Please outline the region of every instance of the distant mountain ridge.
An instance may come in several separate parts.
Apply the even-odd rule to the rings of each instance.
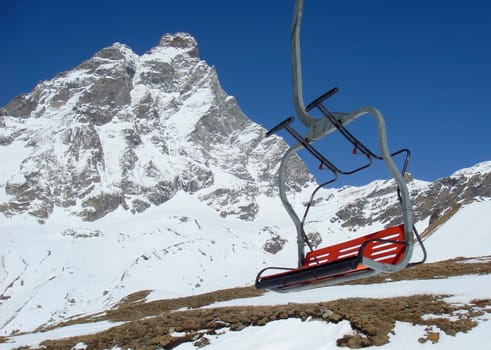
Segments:
[[[428,225],[434,222],[459,205],[469,203],[482,198],[491,198],[491,161],[476,164],[472,167],[460,170],[451,175],[432,182],[425,182],[410,178],[408,185],[410,190],[411,199],[415,221],[420,221],[428,219]],[[343,226],[348,227],[371,225],[375,222],[382,222],[387,226],[395,225],[401,221],[399,211],[400,211],[397,201],[388,199],[396,190],[395,184],[391,181],[381,183],[371,191],[356,199],[336,212],[335,217],[343,222]],[[380,209],[378,215],[367,217],[366,213],[378,205]]]

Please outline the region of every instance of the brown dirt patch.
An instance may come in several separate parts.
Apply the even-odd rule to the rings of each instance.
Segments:
[[[313,319],[336,323],[345,320],[349,321],[356,334],[346,335],[337,341],[338,346],[357,348],[375,345],[379,346],[387,343],[396,321],[406,322],[435,328],[449,335],[454,335],[459,332],[467,332],[477,324],[475,318],[484,315],[483,307],[487,308],[491,307],[491,300],[480,300],[468,305],[453,305],[444,301],[445,296],[423,295],[381,299],[363,298],[351,298],[322,303],[294,304],[271,306],[228,307],[166,312],[154,317],[129,322],[94,335],[82,336],[61,340],[43,342],[42,345],[54,350],[68,349],[80,342],[86,343],[89,349],[99,349],[110,348],[116,345],[126,349],[154,349],[158,348],[171,349],[184,342],[207,342],[201,339],[224,328],[238,331],[249,326],[260,326],[275,320],[291,318],[298,318],[302,320]],[[437,342],[437,332],[429,332],[424,339]],[[174,332],[180,332],[177,337]]]
[[[82,317],[74,318],[58,324],[40,329],[40,331],[45,331],[74,324],[88,323],[103,320],[107,320],[116,322],[121,321],[129,321],[138,320],[145,317],[149,317],[159,315],[166,312],[185,308],[192,309],[210,305],[216,302],[259,296],[264,293],[251,286],[246,287],[227,289],[192,296],[169,299],[165,299],[148,302],[144,301],[151,291],[144,291],[133,293],[124,298],[112,308],[102,313]]]
[[[79,342],[85,343],[89,349],[98,349],[111,348],[117,345],[123,349],[143,350],[160,348],[171,349],[184,342],[192,342],[197,346],[206,346],[209,342],[208,337],[224,329],[238,331],[249,326],[262,326],[271,321],[290,318],[297,318],[303,320],[313,319],[336,323],[347,319],[356,333],[343,336],[337,340],[337,345],[353,348],[387,344],[396,321],[426,326],[426,333],[414,341],[438,343],[442,332],[451,335],[471,330],[486,313],[491,313],[491,299],[474,300],[467,305],[456,305],[447,303],[444,299],[448,296],[422,295],[383,299],[361,298],[341,299],[322,303],[263,306],[200,308],[221,301],[258,296],[264,293],[251,287],[245,287],[218,291],[195,296],[144,302],[150,291],[143,291],[129,295],[113,308],[103,313],[70,320],[56,326],[105,320],[126,322],[121,325],[96,334],[43,342],[42,345],[52,350],[69,349]],[[442,262],[421,265],[392,275],[367,279],[356,283],[383,283],[388,281],[443,278],[451,276],[473,274],[491,274],[491,257],[469,259],[460,258]]]
[[[463,275],[482,274],[491,274],[491,257],[467,258],[459,257],[450,260],[419,265],[412,268],[405,269],[398,272],[387,275],[382,274],[374,277],[359,280],[347,283],[348,284],[369,284],[386,282],[391,281],[431,279],[437,279]]]

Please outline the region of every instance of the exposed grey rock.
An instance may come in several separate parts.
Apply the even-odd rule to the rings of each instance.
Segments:
[[[7,216],[28,213],[42,220],[48,218],[56,207],[65,208],[87,220],[95,220],[120,207],[133,213],[139,213],[164,203],[181,191],[191,193],[224,217],[232,216],[245,220],[254,220],[260,209],[257,199],[261,195],[274,197],[278,195],[276,170],[287,146],[280,137],[265,138],[265,129],[250,120],[241,110],[236,100],[222,89],[216,71],[200,58],[197,43],[188,33],[165,34],[157,46],[139,57],[129,47],[118,43],[103,49],[71,70],[57,74],[53,79],[41,82],[30,93],[18,96],[0,110],[0,147],[8,147],[17,142],[23,143],[26,151],[16,171],[5,176],[0,191],[4,191],[4,202],[0,202],[0,212]],[[457,204],[491,196],[491,174],[461,172],[424,186],[411,186],[418,181],[408,177],[416,220],[427,218],[434,222]],[[353,199],[339,207],[335,214],[325,221],[351,229],[379,222],[389,226],[400,221],[395,184],[387,181],[377,185],[373,191],[362,196],[353,194]],[[313,179],[299,158],[293,157],[288,164],[289,172],[287,187],[289,191],[299,193],[313,185]],[[336,200],[338,193],[316,199],[314,206]],[[309,233],[314,244],[319,244],[322,238],[318,232]],[[284,242],[279,235],[272,244]]]
[[[12,116],[21,118],[25,118],[29,117],[34,110],[38,105],[39,101],[39,91],[34,90],[31,94],[23,94],[16,97],[4,107],[0,108],[0,115],[5,116]]]
[[[479,198],[491,198],[491,173],[476,173],[465,175],[461,174],[439,179],[423,188],[411,191],[411,198],[414,220],[418,221],[428,218],[430,224],[442,217],[447,211],[459,204],[469,203]],[[400,205],[397,200],[397,188],[391,180],[386,186],[379,188],[363,197],[356,199],[338,210],[335,215],[334,222],[338,220],[342,222],[342,227],[362,227],[377,222],[381,222],[388,226],[396,225],[402,222]],[[372,213],[371,217],[366,215],[366,213]]]
[[[314,249],[320,246],[320,245],[323,241],[321,234],[318,232],[309,232],[307,235],[307,239],[308,241]]]
[[[192,57],[198,57],[199,55],[198,46],[196,40],[192,36],[187,33],[177,33],[173,35],[168,34],[163,36],[160,41],[159,46],[168,47],[172,47],[176,48],[185,49],[188,55]]]
[[[491,198],[491,173],[485,174],[476,174],[469,176],[460,175],[439,179],[429,186],[428,190],[419,194],[414,198],[416,217],[420,218],[431,217],[430,222],[433,222],[442,216],[448,209],[453,207],[460,203],[468,203],[480,197],[487,198]]]
[[[268,233],[271,237],[267,239],[263,247],[263,250],[271,254],[275,254],[282,250],[287,241],[286,239],[281,237],[273,228],[269,227],[264,227],[262,231]]]
[[[9,216],[26,212],[41,219],[49,217],[56,206],[66,208],[87,220],[96,220],[119,207],[138,213],[167,201],[181,190],[194,194],[225,217],[230,215],[246,220],[253,220],[258,212],[257,198],[259,194],[275,195],[276,187],[274,171],[287,145],[279,138],[264,139],[265,130],[246,117],[233,97],[228,96],[221,87],[215,70],[200,59],[197,43],[193,37],[185,33],[164,35],[157,46],[139,57],[129,47],[118,43],[100,50],[92,57],[71,70],[57,74],[53,79],[39,83],[31,93],[19,96],[0,110],[2,127],[12,124],[8,132],[0,134],[0,146],[7,146],[16,141],[23,141],[30,151],[20,167],[0,189],[10,196],[8,201],[0,204],[0,211]],[[297,190],[312,180],[305,167],[298,159],[294,159],[291,165],[295,173],[291,188]],[[238,180],[242,185],[235,187],[216,181],[216,171]],[[33,118],[39,119],[40,123],[32,123]]]
[[[122,198],[120,194],[115,194],[105,193],[98,196],[88,198],[82,202],[82,207],[84,208],[79,214],[80,216],[88,221],[93,221],[98,219],[117,208],[121,205]]]

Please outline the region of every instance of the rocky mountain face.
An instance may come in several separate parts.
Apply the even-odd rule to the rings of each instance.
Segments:
[[[491,198],[491,162],[484,162],[467,169],[460,170],[448,177],[442,178],[432,182],[424,182],[408,177],[408,185],[411,197],[414,218],[414,222],[428,220],[427,225],[431,225],[450,213],[456,211],[461,205],[470,203],[481,198]],[[361,227],[379,222],[387,226],[395,225],[401,222],[400,208],[394,193],[396,193],[396,187],[393,181],[377,181],[365,189],[362,195],[339,208],[332,217],[331,222],[339,222],[346,228]],[[325,200],[333,198],[326,197]]]
[[[88,221],[93,221],[120,207],[136,213],[166,202],[181,189],[194,194],[225,217],[231,215],[247,220],[255,219],[258,208],[256,198],[259,192],[271,196],[276,190],[273,173],[287,145],[278,138],[264,138],[264,129],[247,118],[240,109],[235,99],[225,93],[221,87],[215,70],[199,58],[198,47],[194,38],[187,34],[164,35],[157,46],[140,56],[123,44],[116,43],[99,51],[91,58],[69,71],[61,73],[50,80],[39,83],[31,93],[17,97],[0,110],[0,146],[7,155],[18,155],[0,181],[0,212],[7,216],[28,213],[42,220],[50,216],[56,207],[66,209]],[[291,166],[295,168],[293,182],[297,188],[313,181],[303,164],[296,159]]]
[[[215,70],[199,57],[199,50],[194,38],[184,33],[163,36],[157,46],[140,56],[123,44],[116,43],[100,51],[77,67],[38,84],[31,93],[18,96],[0,110],[0,150],[11,159],[5,163],[0,180],[0,211],[7,217],[27,212],[41,221],[49,217],[55,208],[61,208],[88,221],[94,221],[121,207],[134,213],[143,212],[151,206],[157,206],[169,200],[180,190],[193,194],[224,217],[231,216],[246,220],[255,220],[259,209],[258,195],[277,196],[275,171],[287,145],[278,137],[264,138],[264,129],[251,121],[243,114],[234,98],[227,95],[221,87]],[[459,203],[491,195],[490,172],[463,171],[430,184],[415,180],[410,181],[416,220],[436,220]],[[380,222],[389,225],[400,221],[394,184],[388,180],[362,190],[354,189],[326,192],[317,199],[317,203],[334,201],[338,207],[329,220],[353,228]],[[291,161],[291,189],[297,191],[313,185],[313,180],[300,160]]]

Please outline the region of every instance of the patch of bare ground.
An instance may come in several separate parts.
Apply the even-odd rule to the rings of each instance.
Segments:
[[[193,309],[209,305],[218,302],[249,297],[260,296],[263,292],[256,290],[253,286],[243,287],[220,290],[203,294],[177,298],[171,299],[167,299],[145,302],[145,298],[149,295],[151,291],[142,291],[130,294],[124,298],[111,309],[99,314],[75,318],[66,321],[53,326],[40,329],[40,331],[45,331],[69,325],[94,322],[104,320],[115,321],[129,321],[138,320],[145,317],[150,317],[159,315],[163,313],[183,309]]]
[[[271,321],[290,318],[298,318],[305,321],[311,319],[337,323],[343,320],[348,320],[356,333],[347,335],[337,340],[338,346],[357,348],[386,344],[397,320],[398,321],[427,326],[438,331],[429,332],[424,339],[435,341],[436,334],[441,331],[449,335],[454,335],[459,332],[467,332],[477,324],[475,318],[483,315],[491,306],[491,300],[480,300],[468,305],[453,305],[444,301],[445,296],[423,295],[382,299],[360,298],[342,299],[325,303],[295,304],[272,306],[229,307],[187,310],[174,312],[165,312],[157,316],[129,322],[97,334],[52,341],[46,341],[41,344],[52,350],[70,349],[77,343],[83,342],[90,349],[103,349],[118,346],[124,349],[171,349],[184,342],[207,344],[207,336],[216,334],[220,330],[226,328],[237,331],[249,326],[262,326]]]
[[[197,347],[207,346],[210,338],[225,329],[237,331],[249,326],[261,326],[275,320],[296,318],[307,321],[312,319],[335,323],[345,320],[350,323],[355,332],[344,336],[337,340],[337,345],[352,348],[360,348],[374,345],[379,346],[388,342],[396,321],[425,326],[426,332],[418,341],[438,343],[441,332],[451,335],[471,330],[477,323],[477,319],[485,319],[485,315],[491,313],[491,299],[475,300],[466,305],[447,303],[444,295],[418,295],[403,297],[378,299],[366,298],[352,298],[318,303],[263,306],[200,308],[218,301],[257,296],[263,294],[251,287],[218,291],[195,296],[146,302],[149,291],[144,291],[130,295],[113,308],[104,313],[72,320],[58,326],[102,320],[121,321],[126,323],[96,334],[44,341],[41,345],[51,350],[68,349],[81,342],[87,345],[87,349],[103,349],[118,346],[123,349],[145,350],[150,349],[171,349],[184,342],[192,342]],[[437,263],[421,265],[390,276],[390,280],[445,278],[451,276],[471,274],[491,274],[491,264],[490,257],[470,259],[461,258]],[[363,283],[387,282],[388,276],[373,278]]]
[[[370,284],[390,281],[430,279],[436,279],[454,276],[477,274],[487,274],[491,273],[491,256],[487,257],[471,258],[460,257],[449,260],[438,262],[421,264],[414,267],[402,270],[398,272],[387,275],[382,274],[374,277],[363,279],[348,283],[346,284]]]

